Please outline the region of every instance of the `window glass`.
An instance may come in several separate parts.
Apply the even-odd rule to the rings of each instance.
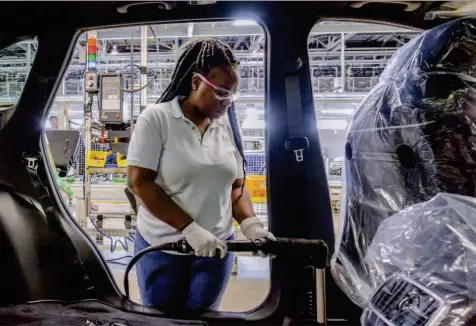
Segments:
[[[367,94],[377,83],[380,75],[395,51],[420,33],[400,27],[386,25],[345,21],[321,21],[312,28],[308,41],[312,84],[319,136],[325,162],[330,190],[331,203],[334,219],[335,232],[338,232],[340,209],[340,196],[346,137],[348,126],[356,109]]]
[[[256,215],[267,229],[267,213],[265,171],[264,112],[264,35],[261,27],[252,21],[185,23],[105,29],[84,33],[77,41],[73,58],[58,90],[55,103],[50,110],[46,124],[47,137],[53,153],[59,148],[64,149],[68,138],[72,158],[67,162],[55,160],[59,175],[58,180],[66,202],[77,222],[85,229],[106,259],[118,285],[122,288],[125,267],[134,253],[134,244],[137,239],[137,218],[125,193],[127,175],[121,159],[123,154],[127,154],[128,144],[120,139],[130,137],[131,129],[128,125],[131,119],[136,120],[143,108],[155,104],[169,85],[179,58],[188,44],[204,38],[214,38],[228,45],[240,62],[239,73],[241,78],[235,103],[237,120],[241,130],[244,153],[246,161],[247,188],[251,195]],[[259,305],[267,296],[269,285],[269,260],[240,253],[234,260],[229,281],[225,281],[226,289],[218,309],[228,311],[247,311]],[[85,104],[89,103],[89,95],[85,95],[85,71],[94,67],[105,78],[98,94],[93,95],[90,116],[93,129],[89,134],[85,122]],[[136,302],[143,303],[138,286],[138,272],[134,269],[129,277],[131,298]],[[234,228],[235,239],[245,239],[236,222]],[[84,193],[90,187],[90,205],[85,204]],[[89,155],[85,158],[85,147],[90,140],[92,146]],[[85,166],[86,159],[91,172],[87,178]],[[119,74],[123,81],[118,81],[112,74]],[[144,90],[131,92],[145,85]],[[119,137],[119,143],[114,141],[114,137]]]
[[[19,42],[0,50],[0,129],[4,127],[14,111],[14,106],[18,101],[22,92],[36,54],[37,48],[37,44],[36,40],[27,40]]]

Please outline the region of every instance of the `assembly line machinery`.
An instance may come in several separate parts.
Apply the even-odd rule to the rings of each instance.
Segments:
[[[76,218],[82,227],[96,234],[96,242],[100,245],[105,235],[118,233],[117,227],[126,231],[118,234],[123,236],[128,232],[133,232],[133,228],[135,217],[128,201],[117,201],[117,197],[112,201],[104,200],[95,202],[96,207],[107,206],[106,211],[100,209],[92,210],[92,175],[107,175],[109,180],[117,175],[126,175],[126,159],[127,147],[132,131],[132,123],[124,122],[123,95],[123,77],[119,74],[99,74],[93,71],[85,73],[85,106],[83,138],[84,142],[84,162],[83,195],[77,203],[76,210]],[[115,223],[116,228],[110,230],[106,227],[104,221],[106,219],[118,219],[118,222],[123,221],[123,226]],[[93,119],[92,109],[94,98],[98,98],[99,122]],[[122,188],[120,192],[124,191],[125,183],[108,184],[108,188]],[[122,206],[122,210],[118,212],[116,208]],[[93,145],[99,150],[93,150]]]

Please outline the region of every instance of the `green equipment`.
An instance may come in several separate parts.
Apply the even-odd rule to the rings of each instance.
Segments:
[[[73,191],[67,186],[59,175],[58,171],[55,164],[47,138],[46,139],[46,152],[47,154],[53,169],[56,181],[56,182],[60,188],[61,191],[67,195],[69,200],[71,200],[73,196]]]

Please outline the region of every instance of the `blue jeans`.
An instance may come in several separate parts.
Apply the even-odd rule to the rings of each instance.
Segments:
[[[179,314],[185,311],[194,311],[217,310],[231,273],[234,257],[232,253],[228,253],[223,260],[218,257],[209,258],[186,255],[177,255],[156,251],[145,255],[136,263],[136,272],[143,305],[155,307],[168,314]],[[134,250],[136,254],[143,249],[150,246],[137,231]]]

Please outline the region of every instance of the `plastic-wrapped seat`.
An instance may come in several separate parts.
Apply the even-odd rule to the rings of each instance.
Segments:
[[[475,325],[476,317],[476,199],[472,197],[444,193],[440,193],[428,201],[413,205],[399,212],[382,222],[366,253],[365,262],[369,268],[371,285],[374,291],[362,316],[362,326],[381,325],[383,319],[391,320],[395,325]],[[467,323],[473,317],[473,323]]]
[[[342,223],[332,263],[332,272],[336,281],[354,302],[363,307],[368,301],[374,287],[365,256],[379,226],[385,219],[411,205],[426,201],[442,192],[475,197],[476,191],[476,19],[460,19],[427,31],[398,50],[384,71],[377,86],[372,90],[356,112],[348,132],[345,154],[342,209]]]

